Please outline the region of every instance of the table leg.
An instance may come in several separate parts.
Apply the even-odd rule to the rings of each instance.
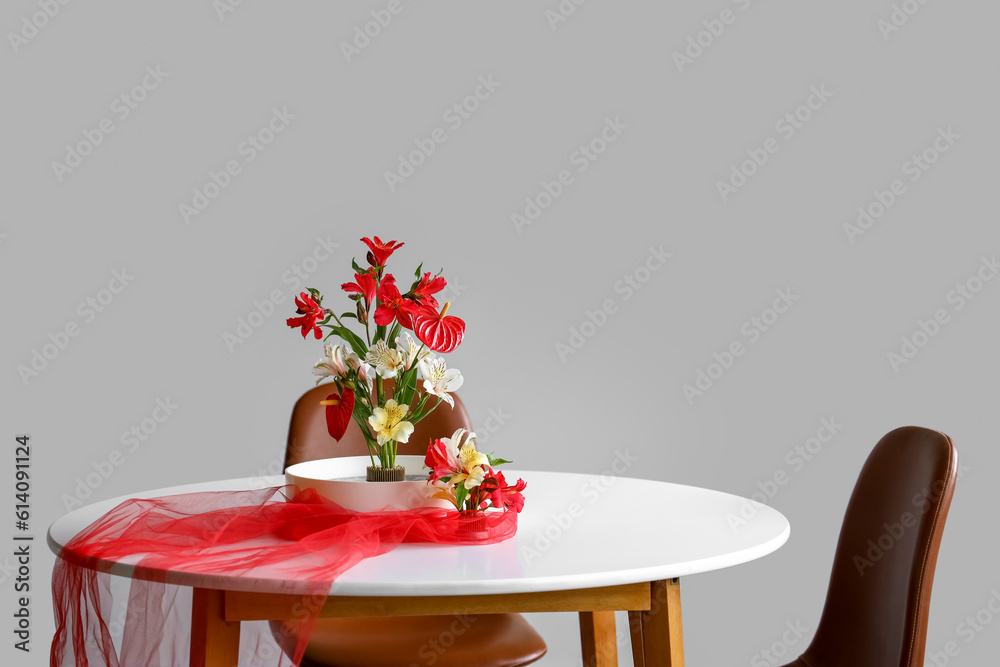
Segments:
[[[634,667],[645,667],[644,650],[643,646],[642,625],[643,611],[629,611],[628,614],[633,661]]]
[[[646,611],[633,611],[629,613],[633,645],[633,660],[635,667],[684,667],[684,660],[680,595],[680,581],[676,579],[651,582],[650,610]]]
[[[190,667],[237,667],[239,655],[240,622],[226,622],[224,612],[225,592],[220,590],[195,588],[193,596],[191,631]]]
[[[617,667],[618,663],[617,652],[617,641],[615,627],[615,617],[613,611],[597,611],[595,612],[579,612],[583,661],[584,667]]]

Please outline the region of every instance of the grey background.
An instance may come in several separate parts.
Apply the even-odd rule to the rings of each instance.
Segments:
[[[492,410],[506,416],[487,444],[528,469],[601,472],[626,448],[640,460],[627,474],[714,488],[748,496],[781,470],[788,478],[768,501],[790,519],[793,537],[779,552],[754,563],[684,581],[685,642],[689,665],[761,665],[791,622],[808,628],[781,663],[801,652],[818,620],[842,513],[863,460],[882,433],[902,424],[928,425],[955,438],[964,467],[940,554],[928,638],[928,655],[956,642],[952,665],[988,665],[998,652],[997,622],[969,634],[959,625],[985,608],[999,584],[995,522],[999,283],[989,282],[960,311],[948,296],[1000,250],[996,216],[998,89],[995,2],[910,2],[907,23],[884,36],[878,21],[891,21],[894,2],[586,2],[553,29],[547,15],[558,3],[411,2],[349,63],[340,48],[387,3],[246,2],[223,14],[209,2],[74,2],[64,6],[24,44],[10,41],[40,9],[36,2],[15,0],[0,9],[3,132],[0,147],[0,283],[4,315],[1,431],[9,443],[1,496],[13,506],[13,437],[28,432],[33,440],[32,533],[39,539],[75,496],[87,502],[172,484],[277,473],[291,405],[313,383],[309,371],[322,348],[284,327],[292,294],[308,284],[335,295],[366,235],[404,240],[396,266],[446,267],[454,313],[468,321],[467,340],[450,359],[466,376],[462,394],[482,431]],[[27,661],[4,640],[5,664],[44,665],[52,626],[47,584],[53,558],[35,542],[33,651]],[[574,615],[531,616],[551,647],[543,665],[570,665],[580,658]],[[448,139],[393,192],[383,174],[440,126]],[[185,222],[179,209],[232,159],[243,169],[204,211]],[[533,224],[517,228],[511,218],[566,168],[575,179]],[[779,149],[725,202],[716,185],[770,137]],[[911,360],[894,370],[887,357],[941,308],[950,318]],[[735,340],[747,351],[691,403],[682,390]],[[869,229],[850,242],[845,229],[897,178],[907,189]],[[106,117],[115,127],[61,182],[52,167]],[[628,126],[583,173],[570,160],[611,118]],[[276,107],[295,117],[251,163],[238,150],[240,143],[266,126]],[[780,288],[799,297],[755,343],[740,329],[769,306]],[[733,21],[681,72],[673,58],[725,9]],[[122,434],[151,416],[159,398],[179,406],[134,452],[123,447]],[[798,470],[785,456],[815,434],[824,417],[845,426]],[[474,92],[481,75],[501,84],[456,130],[442,115]],[[914,183],[903,164],[933,145],[939,127],[960,136]],[[652,246],[673,254],[628,300],[614,286],[645,263]],[[813,86],[833,93],[787,140],[774,124],[807,101]],[[157,66],[168,75],[122,120],[112,105]],[[275,289],[283,301],[241,345],[225,341]],[[609,298],[616,309],[572,355],[557,350]],[[36,376],[18,371],[72,322],[80,329]],[[91,320],[78,305],[97,297],[121,269],[135,278]],[[124,458],[91,490],[85,482],[116,449]],[[9,555],[2,571],[4,619],[14,598]],[[310,263],[319,237],[340,245],[326,261]],[[315,269],[303,284],[289,271],[302,264]],[[620,664],[631,664],[623,635]]]

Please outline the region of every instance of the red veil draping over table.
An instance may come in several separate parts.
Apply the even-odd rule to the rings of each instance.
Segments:
[[[287,592],[305,596],[295,633],[286,633],[279,652],[266,622],[243,623],[239,665],[249,667],[299,665],[321,605],[339,575],[363,559],[389,552],[402,542],[453,544],[487,544],[500,542],[516,534],[517,516],[515,511],[491,512],[468,518],[451,509],[423,508],[414,510],[360,513],[341,508],[310,490],[300,492],[293,486],[257,490],[200,493],[124,501],[67,543],[56,562],[52,582],[56,629],[50,652],[50,667],[160,667],[189,664],[190,605],[184,609],[185,589],[168,583],[166,571],[237,576],[285,580]],[[111,578],[108,563],[132,555],[140,555],[129,590],[127,615],[118,651],[111,633]]]

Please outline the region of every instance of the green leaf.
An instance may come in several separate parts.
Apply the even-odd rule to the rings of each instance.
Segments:
[[[367,271],[366,270],[359,266],[355,260],[356,259],[352,258],[352,267],[355,271],[357,273],[364,273]]]
[[[346,312],[340,315],[341,318],[352,318],[357,319],[357,317],[356,313]]]
[[[363,359],[367,353],[367,349],[363,340],[351,331],[345,327],[339,326],[332,326],[331,331],[341,337],[344,341],[348,343],[356,354]]]
[[[456,486],[456,504],[458,508],[463,508],[465,501],[469,494],[471,490],[465,488],[464,483]]]
[[[399,335],[401,330],[401,326],[397,320],[393,325],[389,332],[387,340],[388,343],[393,346],[396,339]],[[400,350],[401,354],[404,351]]]
[[[422,262],[417,268],[415,272],[415,276],[418,280],[420,278],[422,270]]]
[[[497,457],[496,458],[492,452],[487,455],[488,461],[491,467],[497,466],[508,463],[512,463],[513,461],[504,459]]]

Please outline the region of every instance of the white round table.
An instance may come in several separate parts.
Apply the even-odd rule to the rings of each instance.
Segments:
[[[322,613],[330,616],[399,615],[561,611],[580,611],[585,656],[597,665],[617,664],[613,611],[629,610],[634,652],[640,652],[647,664],[683,665],[678,578],[745,563],[775,551],[787,541],[791,529],[785,517],[772,508],[730,494],[671,483],[614,476],[504,470],[508,480],[526,480],[525,503],[515,538],[495,545],[463,546],[404,544],[389,553],[365,560],[340,576]],[[204,655],[192,664],[212,664],[230,659],[234,640],[238,650],[239,621],[263,618],[285,618],[293,598],[283,578],[255,577],[165,572],[168,583],[191,586],[204,601],[219,597],[224,618],[197,620],[193,632]],[[127,497],[121,497],[82,507],[51,524],[48,543],[57,554],[67,541]],[[148,498],[184,493],[247,489],[246,478],[157,489],[132,496]],[[135,558],[107,564],[112,575],[132,576]],[[257,488],[284,485],[284,476],[257,478]]]

